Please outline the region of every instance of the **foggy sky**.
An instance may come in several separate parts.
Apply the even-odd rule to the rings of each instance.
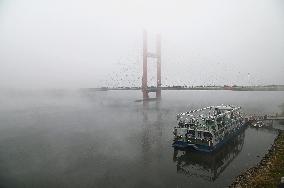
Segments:
[[[140,86],[142,71],[142,30],[147,29],[149,33],[149,48],[154,50],[155,33],[162,33],[162,85],[182,84],[193,85],[209,84],[213,85],[234,84],[240,85],[273,84],[284,84],[284,0],[191,0],[115,0],[93,1],[51,0],[47,1],[33,0],[0,0],[0,88],[78,88],[108,86]],[[151,70],[149,74],[149,85],[154,84],[155,76],[155,69],[154,62],[149,62]]]

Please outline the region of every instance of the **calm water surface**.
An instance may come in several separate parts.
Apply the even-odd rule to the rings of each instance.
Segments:
[[[20,92],[10,91],[0,91],[0,187],[42,187],[131,187],[227,187],[239,173],[259,162],[270,147],[277,134],[276,130],[269,128],[258,129],[248,128],[228,143],[220,150],[212,154],[205,154],[189,151],[185,152],[174,150],[171,146],[173,137],[172,132],[173,127],[176,123],[176,113],[209,105],[226,104],[240,105],[246,113],[281,113],[279,105],[284,103],[284,92],[259,92],[207,91],[163,91],[161,102],[154,101],[147,103],[135,102],[143,94],[139,91],[63,91],[24,91]]]

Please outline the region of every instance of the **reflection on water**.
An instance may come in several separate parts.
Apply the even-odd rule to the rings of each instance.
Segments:
[[[160,99],[153,99],[151,100],[143,100],[143,106],[142,113],[143,117],[142,132],[141,142],[142,148],[143,162],[146,163],[151,160],[149,159],[151,155],[151,148],[152,150],[155,146],[155,149],[157,153],[162,148],[163,144],[162,141],[163,143],[162,137],[164,129],[163,124],[162,113],[160,109]],[[160,153],[162,153],[161,150]]]
[[[103,92],[85,91],[81,92],[73,91],[63,92],[31,92],[12,94],[0,93],[0,187],[54,187],[127,187],[205,187],[223,187],[230,184],[234,177],[244,170],[256,164],[271,146],[276,135],[276,130],[248,128],[244,132],[211,156],[189,151],[175,151],[173,163],[172,132],[173,128],[176,124],[176,113],[211,105],[226,104],[235,104],[243,107],[247,112],[254,113],[260,112],[267,113],[272,113],[279,110],[279,101],[283,100],[284,92],[239,92],[217,91],[163,91],[163,96],[161,100],[133,102],[141,98],[141,91],[107,91]]]
[[[173,160],[176,164],[177,172],[189,176],[195,176],[203,179],[209,181],[215,181],[219,176],[241,151],[243,147],[245,134],[243,130],[239,135],[231,139],[222,147],[218,150],[211,153],[198,152],[193,150],[188,150],[184,151],[178,150],[174,150]]]

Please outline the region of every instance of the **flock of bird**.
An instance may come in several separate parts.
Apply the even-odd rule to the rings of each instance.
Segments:
[[[162,49],[162,86],[166,87],[169,86],[205,86],[228,85],[238,85],[238,82],[248,82],[250,85],[253,80],[251,73],[236,71],[238,69],[234,65],[226,63],[221,57],[204,57],[198,53],[191,52],[191,54],[184,55],[175,53],[178,56],[171,56],[167,47],[167,46]],[[106,78],[101,82],[102,86],[110,88],[127,87],[141,87],[142,77],[142,49],[136,47],[136,49],[132,49],[132,54],[128,54],[127,58],[120,59]],[[154,59],[148,59],[148,87],[156,86],[156,65]],[[187,62],[189,58],[191,62]]]

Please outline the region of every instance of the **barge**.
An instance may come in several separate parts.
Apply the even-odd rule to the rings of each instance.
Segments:
[[[178,114],[177,115],[177,119],[178,125],[174,129],[173,133],[174,137],[173,147],[179,149],[185,149],[192,148],[199,151],[206,152],[211,152],[219,148],[231,138],[237,135],[245,126],[245,122],[241,111],[241,107],[230,105],[221,105],[219,106],[211,106],[204,108]]]

